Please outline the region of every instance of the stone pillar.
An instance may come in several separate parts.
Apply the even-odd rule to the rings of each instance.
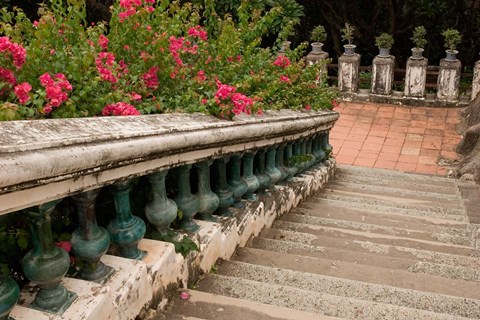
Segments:
[[[474,100],[477,96],[477,95],[480,90],[480,60],[475,63],[474,68],[472,84],[471,100]]]
[[[358,90],[359,77],[360,55],[355,53],[356,54],[347,55],[343,54],[339,57],[338,64],[338,87],[341,92],[352,93],[356,93]]]
[[[394,75],[394,71],[395,57],[391,55],[385,57],[377,55],[374,59],[372,65],[372,83],[371,81],[372,94],[383,95],[389,95],[391,94]]]
[[[407,62],[406,68],[405,83],[405,87],[404,91],[405,97],[410,98],[425,98],[426,76],[428,62],[428,59],[422,57],[422,59],[413,59],[410,57]]]
[[[440,60],[440,68],[438,77],[437,82],[437,100],[450,102],[454,102],[458,100],[459,94],[459,87],[461,72],[461,64],[460,60],[456,59],[455,61],[448,61],[445,59]]]

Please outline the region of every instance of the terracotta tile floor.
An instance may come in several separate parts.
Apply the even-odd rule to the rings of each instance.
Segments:
[[[449,163],[457,159],[454,149],[461,137],[456,133],[456,125],[460,122],[458,113],[459,109],[453,108],[436,108],[401,106],[381,104],[344,102],[334,110],[340,113],[340,118],[331,132],[330,139],[338,163],[370,167],[392,169],[410,172],[443,175],[447,172]]]

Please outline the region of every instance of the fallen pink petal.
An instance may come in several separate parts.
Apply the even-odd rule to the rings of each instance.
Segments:
[[[184,300],[188,300],[190,298],[190,294],[188,292],[184,291],[182,293],[181,291],[180,298],[180,299]]]

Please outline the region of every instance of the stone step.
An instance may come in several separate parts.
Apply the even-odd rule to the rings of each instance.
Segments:
[[[473,282],[457,279],[445,278],[438,276],[402,270],[377,267],[342,261],[324,259],[285,253],[280,255],[276,252],[272,252],[254,248],[238,248],[233,260],[272,267],[285,269],[346,279],[381,285],[392,286],[400,288],[428,292],[438,294],[455,296],[469,299],[480,300],[480,283]]]
[[[286,233],[290,232],[289,236],[293,239],[303,239],[305,242],[308,238],[309,244],[332,247],[346,242],[351,243],[357,242],[362,243],[372,243],[372,250],[383,250],[380,248],[386,245],[410,248],[457,255],[473,256],[475,257],[480,256],[480,252],[472,247],[440,242],[385,235],[359,231],[335,228],[308,225],[280,220],[274,223],[273,229],[278,229]]]
[[[440,202],[441,203],[455,203],[460,207],[463,205],[460,193],[452,194],[437,193],[431,186],[429,191],[418,190],[415,185],[400,187],[395,184],[391,184],[387,186],[383,186],[371,185],[363,183],[356,183],[348,181],[339,181],[335,179],[323,190],[327,191],[332,190],[353,193],[362,193],[366,195],[378,195],[401,198],[407,201],[430,203]]]
[[[256,265],[239,261],[223,261],[218,269],[217,274],[261,282],[273,285],[287,286],[330,295],[361,300],[422,310],[476,319],[480,319],[480,301],[451,296],[374,284],[322,275],[276,268],[263,265]]]
[[[342,199],[346,198],[351,199],[356,202],[364,202],[366,201],[370,203],[377,204],[386,205],[395,207],[426,211],[431,211],[441,213],[461,214],[465,215],[464,205],[460,201],[440,202],[435,200],[413,199],[399,195],[384,194],[380,191],[377,193],[365,193],[361,191],[359,192],[344,190],[336,190],[327,188],[318,192],[313,196],[339,197]]]
[[[475,239],[472,234],[468,237],[464,234],[457,234],[438,232],[419,231],[406,228],[387,226],[362,222],[325,218],[293,213],[291,213],[281,218],[285,221],[308,225],[321,226],[325,227],[359,231],[384,235],[390,235],[398,237],[440,242],[456,244],[466,246],[475,246]]]
[[[413,189],[422,192],[432,192],[443,195],[451,196],[455,196],[459,194],[459,188],[455,185],[450,185],[444,186],[436,183],[433,187],[431,183],[412,183],[411,181],[400,179],[390,180],[392,179],[379,179],[374,176],[366,175],[359,175],[340,172],[332,179],[333,184],[342,183],[362,185],[373,187],[379,187],[407,189]]]
[[[313,194],[310,198],[309,202],[316,202],[319,204],[326,204],[344,208],[366,210],[376,212],[382,212],[386,214],[394,213],[395,214],[401,214],[416,217],[424,217],[445,220],[449,220],[461,222],[467,222],[468,220],[464,209],[456,208],[445,208],[440,205],[434,206],[429,206],[391,201],[384,199],[369,198],[329,193],[320,193]]]
[[[231,297],[294,309],[331,316],[349,319],[395,319],[426,320],[469,319],[464,317],[452,317],[452,315],[438,313],[381,303],[343,297],[286,286],[279,285],[215,274],[209,274],[204,280],[199,283],[198,290]]]
[[[400,180],[406,182],[418,184],[431,185],[435,187],[439,186],[443,187],[454,188],[457,186],[457,181],[454,179],[430,175],[408,173],[396,170],[382,169],[375,169],[364,167],[345,165],[337,165],[336,175],[344,177],[351,176],[367,176],[376,180],[391,181],[396,181]]]
[[[177,320],[186,319],[191,320],[195,319],[202,320],[217,319],[240,320],[250,319],[255,320],[332,320],[337,318],[317,314],[278,306],[224,296],[196,290],[189,290],[190,299],[182,300],[178,298],[174,299],[167,310],[157,317],[148,320]]]
[[[468,223],[458,221],[434,218],[423,216],[415,216],[397,213],[388,213],[377,211],[373,211],[365,209],[345,208],[321,202],[308,201],[302,202],[297,208],[293,208],[291,212],[307,215],[319,217],[377,224],[387,226],[398,227],[415,230],[437,232],[445,232],[457,235],[463,234],[467,235],[471,233],[473,229]]]
[[[311,245],[302,243],[289,241],[255,237],[251,240],[250,247],[258,249],[281,253],[286,253],[330,260],[335,261],[343,261],[363,265],[385,268],[402,270],[439,276],[446,278],[456,279],[460,279],[468,281],[480,282],[480,271],[477,266],[480,264],[480,259],[461,257],[452,258],[449,254],[447,259],[440,259],[434,256],[428,262],[428,254],[432,253],[427,251],[424,257],[416,251],[417,256],[400,251],[398,253],[405,253],[401,256],[389,254],[388,249],[384,253],[374,252],[354,251],[342,249]],[[466,265],[455,264],[456,261],[462,262]]]

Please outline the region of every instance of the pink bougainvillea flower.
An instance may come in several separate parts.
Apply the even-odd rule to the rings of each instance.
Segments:
[[[232,86],[230,86],[226,84],[221,83],[220,81],[216,80],[217,88],[217,92],[215,93],[215,97],[219,99],[224,100],[231,98],[231,95],[236,92],[236,88]]]
[[[279,67],[280,67],[284,68],[289,66],[291,62],[290,61],[287,56],[278,56],[274,62],[272,63],[275,65]]]
[[[148,88],[153,89],[157,89],[159,85],[159,82],[157,73],[159,70],[159,68],[157,67],[151,67],[146,73],[142,75],[142,79],[147,87]]]
[[[56,74],[53,79],[49,73],[45,73],[39,77],[41,83],[45,88],[47,104],[44,108],[44,113],[49,113],[52,111],[52,107],[59,107],[64,101],[68,100],[68,96],[66,91],[72,91],[73,88],[68,80],[64,74],[60,73]]]
[[[197,25],[197,26],[189,28],[188,33],[189,36],[201,39],[201,40],[206,41],[208,40],[208,35],[207,33],[201,26]]]
[[[130,99],[136,101],[138,101],[142,99],[142,96],[139,94],[135,92],[131,92],[129,95]]]
[[[257,115],[261,116],[262,114],[263,116],[263,111],[260,107],[257,112]]]
[[[55,243],[56,246],[63,249],[68,253],[70,253],[72,246],[70,241],[62,241]]]
[[[38,78],[43,86],[53,85],[54,82],[52,78],[49,73],[45,73]]]
[[[331,105],[332,103],[332,108],[336,108],[339,107],[340,103],[335,100],[332,100]]]
[[[117,116],[140,115],[140,113],[134,106],[127,103],[121,102],[116,102],[118,103],[107,105],[102,111],[102,115],[107,116],[108,116],[112,115]]]
[[[287,75],[284,75],[280,76],[280,81],[287,83],[290,83],[291,82],[289,77]]]
[[[24,104],[31,99],[30,98],[29,93],[32,89],[31,85],[27,82],[23,82],[23,83],[16,86],[15,85],[14,92],[15,94],[18,98],[20,103],[23,104]]]
[[[16,81],[15,75],[14,74],[11,70],[2,68],[0,66],[0,79],[12,85],[15,85]]]
[[[189,299],[191,295],[186,291],[182,291],[180,294],[180,299],[184,300],[188,300]]]
[[[103,50],[107,50],[108,46],[109,40],[106,36],[102,35],[100,35],[97,44],[98,42],[98,44]]]
[[[204,71],[203,70],[200,70],[199,72],[198,70],[197,77],[200,82],[202,82],[206,81],[207,78]]]
[[[13,59],[13,64],[17,69],[21,69],[21,68],[26,61],[26,55],[27,53],[25,48],[20,45],[16,43],[11,42],[9,37],[3,36],[5,37],[0,37],[0,52],[9,52],[11,55]]]
[[[305,105],[304,109],[307,110],[311,110],[312,109],[310,105]]]

